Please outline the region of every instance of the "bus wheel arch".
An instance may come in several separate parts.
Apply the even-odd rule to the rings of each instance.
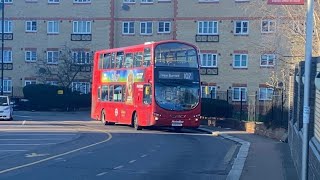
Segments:
[[[143,127],[139,126],[139,122],[137,113],[135,110],[132,114],[132,122],[131,123],[133,128],[137,130],[142,130],[142,128]]]

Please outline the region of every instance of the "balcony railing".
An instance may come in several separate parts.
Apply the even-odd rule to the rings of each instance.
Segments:
[[[195,37],[195,41],[198,42],[219,42],[219,35],[196,35]]]
[[[92,39],[92,34],[71,34],[71,41],[91,41]]]
[[[13,33],[4,33],[4,40],[13,40]],[[0,33],[0,40],[2,40],[2,33]]]
[[[6,70],[13,70],[13,63],[3,63],[3,69]],[[1,60],[0,58],[0,71],[2,69]]]
[[[216,67],[211,67],[213,68],[209,67],[211,68],[205,67],[201,67],[200,70],[200,74],[203,75],[218,75],[218,68]]]

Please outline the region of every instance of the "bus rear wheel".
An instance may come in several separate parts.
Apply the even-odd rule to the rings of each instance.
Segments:
[[[137,113],[135,113],[133,119],[133,124],[132,125],[135,130],[142,130],[142,128],[143,127],[139,126],[138,121],[139,123]]]

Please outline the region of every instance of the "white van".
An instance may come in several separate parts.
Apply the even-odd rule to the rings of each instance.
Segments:
[[[7,96],[0,96],[0,120],[13,120],[12,113],[13,115],[13,108],[10,102],[10,98]]]

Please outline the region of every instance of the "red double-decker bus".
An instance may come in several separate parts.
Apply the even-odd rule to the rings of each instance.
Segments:
[[[147,126],[169,126],[179,130],[183,127],[191,127],[195,128],[199,127],[200,108],[200,86],[199,63],[197,49],[194,45],[188,43],[175,40],[167,40],[169,41],[149,42],[138,45],[114,49],[100,50],[95,53],[94,59],[92,89],[92,102],[91,117],[101,121],[105,124],[126,124],[131,125],[136,129],[140,129]]]

